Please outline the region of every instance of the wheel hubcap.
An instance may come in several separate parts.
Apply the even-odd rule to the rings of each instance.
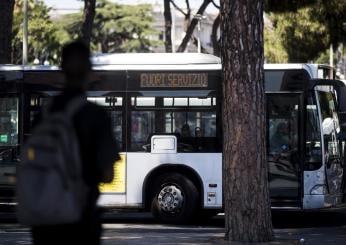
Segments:
[[[173,213],[179,211],[182,206],[183,202],[183,198],[182,191],[178,188],[175,186],[171,185],[169,186],[165,186],[160,192],[158,196],[158,202],[161,209],[161,210],[166,212]]]

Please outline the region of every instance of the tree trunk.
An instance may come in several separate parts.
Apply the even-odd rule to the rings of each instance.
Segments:
[[[94,19],[95,15],[95,8],[96,0],[84,0],[84,4],[83,21],[81,33],[81,37],[83,41],[84,41],[86,45],[90,46],[91,37],[93,24]]]
[[[195,28],[198,23],[198,20],[195,18],[193,18],[191,22],[181,43],[177,51],[178,52],[184,52],[187,46],[187,45],[190,40],[192,35]],[[207,7],[211,2],[211,0],[204,0],[202,4],[197,12],[197,14],[203,15],[204,12]]]
[[[266,134],[264,88],[264,74],[263,65],[264,61],[263,46],[263,0],[222,0],[221,5],[221,55],[223,67],[223,127],[224,137],[223,156],[225,215],[225,224],[226,238],[233,241],[250,242],[263,242],[271,240],[273,236],[271,220],[270,201],[268,187],[268,168],[266,160]]]
[[[187,7],[186,15],[184,17],[184,31],[187,31],[189,25],[191,20],[191,10],[189,2],[189,0],[186,0],[186,9]]]
[[[219,39],[217,33],[218,35],[218,30],[220,26],[220,14],[218,14],[213,23],[212,27],[211,42],[213,46],[213,51],[214,55],[219,56],[220,56],[220,48]]]
[[[171,35],[172,29],[172,18],[170,4],[170,0],[164,0],[164,11],[165,29],[165,51],[168,53],[172,52],[172,39]]]
[[[11,61],[11,49],[12,33],[13,13],[15,0],[2,0],[0,3],[0,64],[4,64],[12,62]]]

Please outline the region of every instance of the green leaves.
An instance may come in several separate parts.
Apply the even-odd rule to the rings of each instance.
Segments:
[[[346,23],[346,1],[332,0],[327,1],[319,0],[306,0],[302,1],[280,0],[266,0],[266,8],[269,12],[267,16],[273,24],[273,27],[269,33],[266,29],[265,36],[266,40],[265,47],[265,53],[268,62],[315,62],[325,60],[325,53],[331,43],[335,47],[341,43],[346,43],[346,27],[344,23]],[[274,5],[277,1],[281,1],[281,5]],[[287,55],[283,55],[283,48]]]
[[[32,64],[37,57],[42,64],[46,60],[52,62],[57,62],[57,59],[60,46],[57,34],[58,27],[51,21],[49,14],[50,9],[44,4],[42,0],[29,0],[28,9],[28,30],[29,34],[28,39],[28,62]],[[20,64],[22,60],[22,50],[23,22],[23,0],[17,0],[15,5],[13,26],[12,51],[12,63],[16,64]]]
[[[151,5],[146,4],[134,5],[122,5],[103,0],[102,0],[97,2],[92,39],[93,46],[94,48],[101,47],[101,51],[105,53],[112,52],[147,52],[156,43],[150,40],[151,35],[155,34],[155,30],[153,28],[153,19],[151,15]]]
[[[91,43],[91,47],[94,52],[101,52],[105,53],[118,52],[148,52],[157,42],[150,39],[156,32],[153,28],[153,19],[151,15],[151,5],[146,4],[134,5],[122,5],[105,0],[98,0],[96,6],[96,15],[94,21]],[[33,63],[35,59],[39,59],[41,65],[46,59],[52,64],[58,64],[60,55],[61,46],[65,43],[73,40],[79,38],[81,34],[82,18],[82,11],[72,14],[67,14],[57,17],[55,17],[53,21],[49,15],[51,9],[46,6],[42,0],[29,0],[29,9],[28,13],[29,21],[29,44],[28,53],[29,63]],[[22,59],[23,11],[23,0],[17,0],[14,12],[13,35],[12,44],[13,48],[12,55],[12,63],[20,64]]]

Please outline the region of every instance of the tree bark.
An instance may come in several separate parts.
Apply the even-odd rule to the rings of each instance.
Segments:
[[[198,20],[195,18],[193,18],[191,22],[181,43],[177,51],[178,52],[184,52],[191,37],[195,28],[198,23]],[[211,0],[204,0],[202,4],[198,10],[197,13],[202,15],[207,7],[211,2]]]
[[[170,0],[164,0],[164,11],[165,29],[165,51],[170,53],[171,51],[172,53],[172,39],[171,35],[172,29],[172,18],[170,4]]]
[[[83,22],[81,32],[81,37],[83,41],[84,41],[86,45],[90,46],[91,38],[93,23],[95,15],[95,10],[96,0],[84,0],[84,1]]]
[[[225,224],[226,238],[233,241],[250,242],[265,242],[273,239],[269,193],[268,188],[268,166],[266,160],[266,134],[264,88],[264,76],[263,65],[264,61],[263,40],[263,0],[222,0],[221,5],[221,55],[223,67],[223,124],[224,139],[223,154],[225,217]]]
[[[186,0],[186,5],[187,11],[185,16],[184,17],[184,28],[185,32],[187,30],[191,20],[191,10],[189,0]]]
[[[13,13],[15,0],[2,0],[0,3],[0,64],[4,64],[12,62],[11,61],[11,49],[12,33]]]

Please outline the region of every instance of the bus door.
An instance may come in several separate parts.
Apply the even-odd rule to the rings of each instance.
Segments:
[[[321,178],[318,175],[315,179],[315,185],[311,189],[310,194],[315,195],[322,195],[325,197],[324,202],[324,206],[333,206],[342,202],[342,194],[345,190],[343,183],[345,184],[344,174],[345,168],[345,128],[343,125],[343,113],[345,110],[345,99],[343,98],[345,94],[345,86],[341,81],[322,79],[310,80],[310,85],[309,89],[315,93],[315,96],[319,110],[319,114],[321,133],[321,162],[320,175],[323,176],[323,182],[319,183]],[[316,167],[314,170],[318,170]]]
[[[301,128],[300,124],[302,116],[303,93],[267,93],[267,141],[267,158],[269,166],[269,179],[270,195],[273,207],[300,207],[302,204],[302,168],[300,140],[301,134]]]
[[[0,72],[0,85],[1,89],[0,98],[0,204],[6,204],[14,202],[14,193],[16,178],[15,179],[16,170],[16,166],[18,162],[19,154],[19,144],[20,140],[19,133],[20,129],[19,124],[20,105],[19,100],[18,82],[22,75],[20,72],[6,71],[8,72]]]
[[[320,108],[321,120],[322,124],[323,144],[323,156],[326,178],[326,185],[327,193],[332,196],[340,195],[341,191],[341,186],[343,174],[343,168],[341,160],[342,159],[341,155],[340,142],[341,131],[340,127],[339,118],[337,111],[336,99],[334,91],[331,87],[323,86],[319,86],[316,91]]]

